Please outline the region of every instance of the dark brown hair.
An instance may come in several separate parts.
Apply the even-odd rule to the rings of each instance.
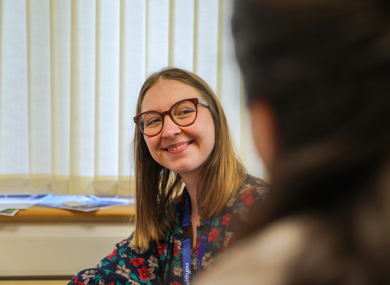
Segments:
[[[268,202],[268,210],[258,214],[252,222],[251,232],[257,231],[269,223],[284,217],[305,214],[319,217],[333,228],[337,228],[329,238],[329,243],[336,242],[344,253],[356,261],[354,269],[360,268],[361,279],[359,284],[390,284],[390,191],[389,175],[390,117],[390,10],[388,1],[362,0],[316,0],[312,1],[262,0],[236,0],[235,5],[235,14],[232,21],[237,57],[245,80],[248,102],[259,100],[269,105],[275,115],[279,149],[271,172],[274,195]],[[339,284],[340,280],[349,274],[341,269],[336,279],[328,283],[315,278],[309,284]],[[325,271],[341,261],[334,258],[323,264]],[[292,274],[301,282],[289,284],[306,284],[298,277],[299,270]]]
[[[140,113],[142,102],[147,91],[159,80],[175,80],[190,85],[198,91],[204,100],[208,103],[215,127],[215,144],[212,152],[203,165],[198,178],[198,185],[197,198],[199,215],[203,218],[209,218],[221,211],[229,199],[246,177],[246,169],[235,153],[231,135],[223,109],[218,99],[206,82],[196,75],[187,71],[175,68],[168,68],[151,75],[142,86],[138,100],[136,113]],[[166,236],[166,231],[171,227],[168,213],[172,199],[182,190],[183,182],[180,176],[157,163],[150,154],[142,133],[136,127],[134,142],[136,190],[136,227],[132,244],[147,248],[150,241],[157,241]]]

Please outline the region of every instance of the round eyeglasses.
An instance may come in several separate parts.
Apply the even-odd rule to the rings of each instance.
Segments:
[[[151,111],[147,111],[140,114],[134,117],[134,121],[142,133],[147,136],[156,136],[162,131],[164,123],[164,119],[165,115],[169,115],[173,122],[178,125],[184,127],[193,124],[197,117],[198,109],[198,104],[208,107],[208,103],[200,99],[196,98],[191,98],[183,100],[177,102],[167,111],[163,112]]]

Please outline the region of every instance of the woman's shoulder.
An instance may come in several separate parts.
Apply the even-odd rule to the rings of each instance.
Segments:
[[[331,280],[339,280],[337,274],[344,272],[337,269],[347,266],[352,266],[348,269],[357,270],[343,252],[343,248],[337,242],[336,229],[330,222],[317,217],[301,215],[281,219],[270,224],[262,230],[239,242],[229,251],[229,257],[222,261],[214,272],[197,284],[204,285],[220,283],[225,284],[267,284],[271,285],[286,284],[313,284],[312,280],[321,280],[328,284],[340,284]],[[299,279],[291,280],[292,276]],[[328,266],[325,271],[324,265]]]
[[[149,280],[151,284],[159,284],[159,278],[154,272],[156,267],[158,267],[158,259],[154,253],[155,251],[153,243],[149,249],[143,249],[137,246],[132,246],[131,243],[134,233],[130,237],[117,243],[112,252],[100,261],[96,266],[96,267],[83,270],[73,277],[69,284],[88,284],[92,285],[109,284],[126,285],[144,283]]]
[[[259,178],[255,177],[251,175],[247,175],[245,180],[243,181],[235,192],[228,201],[226,205],[225,211],[230,214],[234,224],[240,223],[247,220],[250,214],[252,208],[256,208],[260,207],[269,191],[270,187],[266,182]]]
[[[269,188],[270,186],[267,182],[260,178],[254,176],[250,174],[247,174],[244,182],[249,183],[247,184],[252,184],[258,187],[260,187]]]
[[[254,204],[259,203],[265,198],[270,189],[270,185],[261,179],[248,174],[246,178],[241,184],[235,193],[229,201],[227,205],[229,207],[233,207],[233,213],[240,212],[244,216],[248,214],[249,210],[253,207]]]
[[[220,263],[217,270],[199,283],[204,285],[217,283],[230,284],[268,284],[273,285],[278,284],[282,284],[291,264],[298,258],[302,249],[307,242],[307,226],[304,220],[296,219],[289,219],[283,221],[277,222],[271,225],[262,231],[237,243],[234,248],[230,251],[228,258]]]
[[[247,174],[246,178],[241,184],[236,194],[237,197],[244,195],[244,196],[248,196],[256,193],[260,196],[262,196],[266,194],[270,190],[270,186],[268,183],[261,179],[257,177]]]

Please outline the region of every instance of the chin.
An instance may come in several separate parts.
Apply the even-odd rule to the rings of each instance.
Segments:
[[[186,166],[188,167],[181,166],[183,167],[178,167],[170,168],[171,170],[172,171],[178,174],[179,175],[183,175],[188,174],[192,172],[195,172],[196,168],[190,167]]]
[[[170,170],[180,175],[190,172],[192,171],[190,169],[182,168],[173,168]]]

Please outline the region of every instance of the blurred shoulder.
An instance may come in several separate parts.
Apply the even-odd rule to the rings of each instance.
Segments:
[[[239,242],[231,250],[228,258],[222,261],[214,272],[205,278],[199,283],[204,285],[209,284],[221,283],[226,284],[267,284],[271,285],[284,284],[285,278],[295,261],[298,260],[305,246],[310,239],[312,226],[316,225],[315,221],[305,217],[291,217],[273,223],[260,232]]]

